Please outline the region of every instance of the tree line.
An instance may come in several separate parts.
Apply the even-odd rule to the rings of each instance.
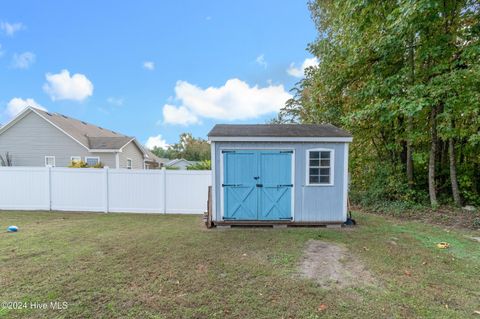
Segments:
[[[334,1],[319,0],[309,2],[309,8],[318,32],[318,38],[308,46],[308,50],[319,59],[319,66],[307,69],[305,78],[294,87],[294,96],[281,111],[276,121],[281,122],[320,123],[328,122],[351,131],[355,139],[351,147],[351,194],[358,200],[402,200],[416,202],[428,202],[435,207],[442,203],[469,204],[480,205],[480,5],[478,1],[440,0],[361,1],[351,0]]]

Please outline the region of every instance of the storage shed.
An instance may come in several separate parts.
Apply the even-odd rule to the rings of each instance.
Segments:
[[[339,224],[345,222],[347,217],[348,167],[348,147],[353,138],[349,133],[330,124],[260,124],[258,125],[217,125],[208,133],[208,138],[211,143],[212,173],[212,202],[211,217],[214,225],[254,224],[300,224],[316,225]]]

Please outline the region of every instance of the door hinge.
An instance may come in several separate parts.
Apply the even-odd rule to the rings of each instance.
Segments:
[[[287,151],[280,151],[280,153],[293,153],[293,151],[291,150]]]
[[[292,217],[281,217],[278,219],[287,220],[291,220],[294,218]]]
[[[222,187],[237,187],[242,186],[242,184],[222,184]]]
[[[256,184],[256,187],[263,187],[263,184]]]
[[[233,217],[223,217],[223,220],[234,220],[237,218]]]
[[[226,150],[222,150],[222,153],[235,153],[235,151]]]
[[[277,187],[293,187],[293,184],[278,184]]]

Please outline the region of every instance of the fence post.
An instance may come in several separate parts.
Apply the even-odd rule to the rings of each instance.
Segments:
[[[48,208],[50,212],[52,209],[52,185],[51,170],[51,166],[48,166],[47,169],[48,169],[47,173],[48,189]]]
[[[109,211],[109,169],[108,167],[104,167],[105,176],[104,185],[105,203],[105,211],[103,212],[108,213]]]
[[[167,212],[167,175],[166,177],[167,172],[165,167],[162,167],[163,189],[163,213],[166,214]]]

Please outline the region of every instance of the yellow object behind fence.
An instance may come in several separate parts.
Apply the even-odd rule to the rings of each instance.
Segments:
[[[445,242],[441,242],[437,244],[437,248],[441,249],[445,249],[449,248],[449,243]]]

